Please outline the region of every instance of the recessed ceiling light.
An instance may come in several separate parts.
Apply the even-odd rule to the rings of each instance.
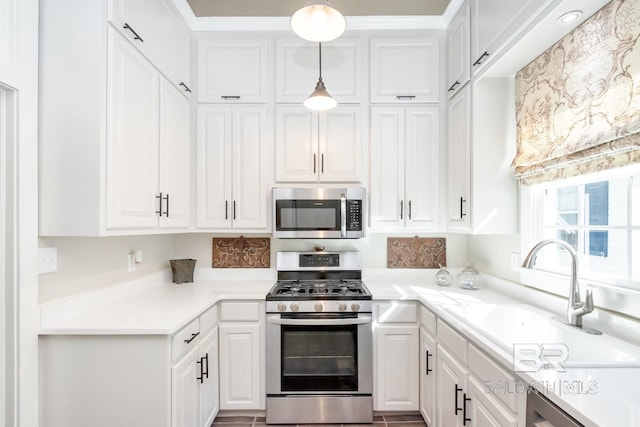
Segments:
[[[565,13],[558,17],[557,21],[562,24],[567,24],[572,22],[579,18],[582,14],[582,10],[574,10]]]

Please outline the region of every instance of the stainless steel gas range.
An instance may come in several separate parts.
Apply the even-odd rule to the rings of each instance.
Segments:
[[[362,260],[359,252],[277,252],[278,280],[266,297],[267,317],[266,329],[267,371],[266,423],[271,424],[346,423],[371,423],[373,418],[372,381],[373,376],[372,345],[372,296],[361,280]]]

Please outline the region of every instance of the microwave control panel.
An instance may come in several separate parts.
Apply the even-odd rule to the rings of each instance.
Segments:
[[[362,231],[362,200],[347,200],[347,231]]]

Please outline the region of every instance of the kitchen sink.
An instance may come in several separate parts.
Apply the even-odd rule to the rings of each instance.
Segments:
[[[606,334],[598,335],[587,334],[552,319],[553,315],[545,311],[526,304],[498,304],[464,303],[460,304],[442,306],[443,309],[464,321],[471,327],[507,352],[518,356],[518,360],[529,360],[529,369],[613,368],[640,367],[640,347]]]

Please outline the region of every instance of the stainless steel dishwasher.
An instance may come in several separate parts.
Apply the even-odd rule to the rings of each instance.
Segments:
[[[543,396],[534,391],[530,391],[527,396],[526,417],[526,427],[584,427],[584,425],[578,422],[563,410]]]

